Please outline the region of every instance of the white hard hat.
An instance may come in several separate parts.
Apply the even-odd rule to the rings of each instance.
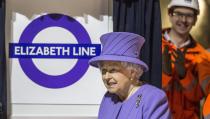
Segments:
[[[171,7],[177,6],[186,7],[194,9],[199,13],[199,5],[198,0],[171,0],[170,4],[168,6],[169,10]]]

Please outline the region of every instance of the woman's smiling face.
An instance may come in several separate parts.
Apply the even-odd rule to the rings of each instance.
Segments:
[[[105,86],[110,93],[113,93],[119,95],[117,96],[121,96],[127,94],[130,89],[132,84],[131,77],[131,71],[122,66],[120,62],[106,61],[101,64],[100,68],[102,75],[102,79],[105,85]]]

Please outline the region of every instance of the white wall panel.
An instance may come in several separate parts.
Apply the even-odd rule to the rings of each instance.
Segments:
[[[91,43],[99,43],[99,37],[103,34],[112,31],[112,18],[110,15],[110,6],[111,2],[108,0],[7,0],[6,19],[7,64],[8,74],[8,92],[9,116],[13,119],[79,119],[96,119],[100,102],[105,91],[105,88],[101,80],[100,71],[90,66],[80,80],[73,84],[63,88],[54,89],[41,86],[31,80],[23,71],[17,58],[9,58],[9,43],[18,43],[22,33],[25,29],[33,20],[42,15],[52,13],[57,13],[66,15],[74,18],[86,29],[91,39]],[[72,69],[77,62],[77,60],[70,59],[33,59],[33,62],[40,71],[50,75],[60,75]],[[77,39],[71,33],[64,29],[60,28],[55,28],[49,29],[39,32],[33,42],[34,43],[77,43]]]

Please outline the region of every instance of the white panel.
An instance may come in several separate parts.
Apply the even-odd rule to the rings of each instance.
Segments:
[[[7,59],[8,79],[9,89],[8,88],[9,94],[8,93],[9,105],[8,110],[11,119],[97,119],[97,115],[100,102],[105,91],[105,88],[101,80],[100,71],[90,66],[84,76],[78,81],[72,85],[61,89],[51,89],[38,85],[29,79],[22,70],[17,59]],[[112,31],[112,18],[109,14],[109,0],[38,0],[7,0],[6,15],[6,36],[7,58],[8,58],[8,44],[12,42],[14,43],[18,43],[21,34],[26,27],[32,20],[41,15],[48,13],[58,13],[70,16],[74,18],[83,25],[90,35],[92,43],[99,43],[99,37],[103,34]],[[66,72],[72,68],[77,61],[61,60],[47,60],[33,59],[33,61],[38,68],[44,73],[52,75],[58,75]],[[62,29],[54,28],[56,29],[48,29],[39,33],[37,37],[34,41],[36,43],[41,43],[43,38],[45,43],[62,43],[75,43],[77,42],[71,33]],[[52,35],[59,32],[59,37],[62,41],[57,42],[56,37]],[[62,68],[53,70],[53,68],[58,66]],[[45,40],[49,38],[50,39],[55,38],[53,41]],[[73,41],[69,41],[65,39],[73,39]],[[52,33],[48,36],[44,34]]]
[[[90,67],[82,78],[77,82],[70,86],[64,88],[58,89],[54,89],[46,88],[36,84],[27,77],[20,66],[18,59],[12,59],[11,76],[11,94],[12,103],[40,103],[47,104],[45,103],[53,104],[51,103],[62,104],[99,104],[103,95],[105,90],[101,80],[101,76],[99,70],[95,68]],[[108,32],[108,17],[106,16],[103,17],[103,21],[98,20],[93,17],[89,15],[84,16],[86,17],[76,17],[77,21],[79,21],[85,27],[89,34],[93,43],[99,43],[99,38],[101,34]],[[36,65],[38,69],[43,70],[50,75],[59,70],[64,73],[71,69],[68,63],[75,64],[75,61],[63,59],[44,59],[45,61],[41,59],[35,59]],[[15,39],[11,42],[18,43],[21,34],[26,27],[32,20],[29,20],[23,15],[17,13],[13,15],[14,19],[13,28],[13,38]],[[70,37],[71,39],[71,35],[62,29],[60,28],[54,27],[47,30],[38,33],[37,38],[43,32],[46,34],[51,35],[51,38],[58,36],[57,34],[58,33],[60,33],[60,36],[67,36],[63,39]],[[68,43],[72,41],[64,40],[63,41],[59,39],[59,41],[53,43]],[[45,40],[45,38],[50,38],[47,36],[44,37],[44,43],[51,43],[52,39]],[[42,43],[40,39],[35,39],[35,43]],[[57,33],[53,33],[52,31],[57,29]],[[46,67],[44,69],[42,63],[45,63]],[[56,67],[52,68],[56,63],[59,68]],[[93,91],[95,95],[91,95]],[[74,39],[73,42],[76,42],[76,39]],[[100,27],[102,29],[96,29]],[[42,60],[44,62],[38,62]],[[87,22],[84,21],[87,20]]]
[[[61,116],[58,117],[54,116],[56,117],[46,116],[35,116],[31,115],[33,116],[20,116],[12,117],[12,119],[97,119],[97,117],[73,117],[69,116],[65,117]]]
[[[12,108],[14,113],[11,116],[13,119],[22,117],[26,118],[38,117],[42,117],[43,119],[51,117],[53,118],[59,117],[59,119],[61,118],[65,118],[70,117],[73,119],[73,117],[76,118],[96,118],[97,116],[97,114],[96,113],[99,107],[99,105],[42,105],[38,104],[34,105],[30,104],[13,104]]]

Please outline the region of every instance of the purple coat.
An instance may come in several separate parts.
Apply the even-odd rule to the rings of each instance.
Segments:
[[[169,110],[167,98],[164,92],[161,90],[153,86],[146,84],[144,84],[127,100],[123,102],[120,101],[119,97],[114,94],[107,93],[105,94],[100,106],[99,114],[98,119],[171,119],[170,111]]]

